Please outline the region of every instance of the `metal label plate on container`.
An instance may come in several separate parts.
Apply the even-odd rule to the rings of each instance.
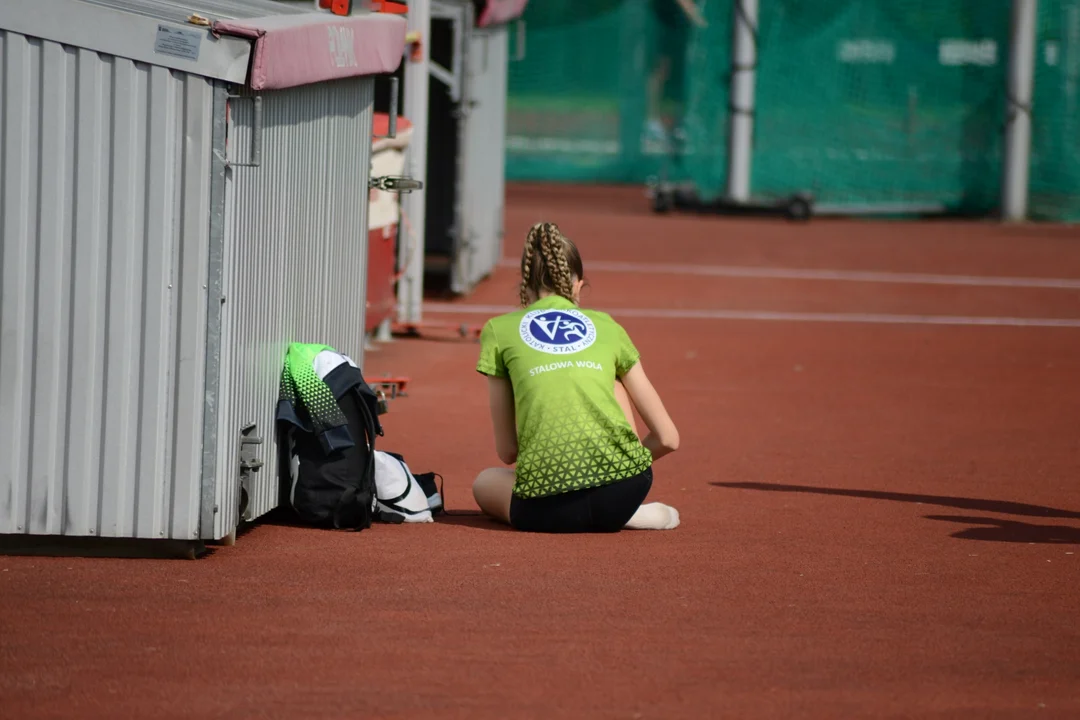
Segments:
[[[155,52],[187,59],[194,61],[198,60],[203,32],[158,25],[155,47]]]

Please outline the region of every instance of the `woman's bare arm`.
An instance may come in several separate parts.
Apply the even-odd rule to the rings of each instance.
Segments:
[[[679,449],[680,438],[678,431],[647,375],[639,361],[621,379],[622,384],[626,389],[630,399],[650,431],[642,442],[645,447],[649,449],[655,460]]]
[[[488,376],[489,401],[497,455],[505,463],[510,465],[516,462],[518,450],[513,387],[509,379],[498,377]]]
[[[707,27],[707,23],[701,13],[694,0],[676,0],[682,10],[691,21],[699,27]]]

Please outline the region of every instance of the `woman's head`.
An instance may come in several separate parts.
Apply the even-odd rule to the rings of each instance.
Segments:
[[[578,250],[572,241],[563,235],[555,223],[538,223],[531,228],[527,236],[521,262],[522,279],[520,289],[521,306],[527,306],[546,294],[556,294],[576,303],[584,280],[582,261]]]

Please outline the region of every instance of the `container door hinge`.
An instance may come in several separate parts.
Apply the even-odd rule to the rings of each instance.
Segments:
[[[257,427],[256,423],[251,423],[244,426],[241,430],[239,459],[240,475],[240,517],[245,520],[251,520],[249,509],[250,487],[250,475],[257,472],[262,468],[264,463],[258,456],[256,446],[263,444],[263,439],[253,434]]]
[[[404,176],[381,176],[369,178],[369,188],[382,190],[387,192],[410,193],[414,190],[418,190],[423,188],[423,182]]]

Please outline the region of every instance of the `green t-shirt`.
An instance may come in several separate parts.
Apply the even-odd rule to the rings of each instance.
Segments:
[[[518,442],[518,453],[514,494],[525,499],[609,484],[639,474],[651,466],[651,453],[641,443],[614,396],[614,383],[638,362],[639,354],[624,329],[606,313],[580,309],[561,296],[549,295],[526,308],[490,319],[482,328],[480,354],[476,369],[482,374],[509,378],[513,386]]]

